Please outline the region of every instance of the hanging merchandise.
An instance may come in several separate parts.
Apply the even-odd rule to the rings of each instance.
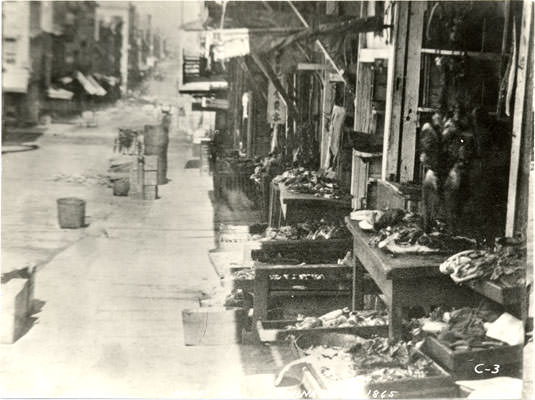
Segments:
[[[279,126],[278,124],[274,124],[273,129],[273,133],[271,143],[271,147],[270,152],[274,153],[278,145],[278,138]]]
[[[248,115],[249,95],[246,91],[242,96],[242,119],[244,120],[248,118],[249,117]]]
[[[334,158],[338,157],[337,156],[339,151],[341,135],[346,112],[344,108],[340,106],[335,105],[333,108],[331,120],[330,131],[331,129],[330,138],[330,143],[329,148]]]

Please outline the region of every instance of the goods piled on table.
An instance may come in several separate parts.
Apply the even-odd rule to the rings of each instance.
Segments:
[[[292,225],[284,226],[277,228],[268,228],[265,232],[265,237],[260,240],[313,240],[346,239],[352,236],[344,224],[332,222],[328,222],[324,220],[321,220],[317,222],[309,221]]]
[[[469,250],[461,252],[452,256],[442,263],[440,267],[441,272],[449,275],[456,283],[460,283],[469,281],[486,279],[495,282],[504,287],[511,287],[520,286],[525,282],[526,266],[526,260],[525,251],[518,249],[502,248],[494,252],[484,250]]]
[[[290,192],[307,194],[311,194],[317,197],[321,197],[331,199],[347,199],[351,196],[339,186],[332,173],[319,173],[300,167],[288,170],[273,179],[273,183],[284,183]]]
[[[295,324],[286,326],[286,329],[297,329],[295,330],[308,329],[322,327],[340,327],[367,326],[374,326],[387,325],[387,312],[371,310],[351,312],[348,307],[330,312],[319,317],[298,317],[299,322]]]
[[[467,249],[477,247],[476,241],[472,239],[460,236],[454,236],[447,232],[444,225],[437,222],[434,226],[434,230],[429,233],[425,232],[422,227],[421,219],[418,215],[398,209],[390,209],[392,210],[378,211],[372,214],[364,214],[359,223],[361,229],[375,232],[369,243],[370,245],[395,254],[415,254],[452,253]]]

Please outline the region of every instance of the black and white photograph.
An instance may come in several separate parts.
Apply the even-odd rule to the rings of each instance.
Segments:
[[[46,1],[2,0],[1,196],[0,399],[324,399],[328,400],[421,399],[533,399],[533,273],[535,0],[317,0],[216,0]]]

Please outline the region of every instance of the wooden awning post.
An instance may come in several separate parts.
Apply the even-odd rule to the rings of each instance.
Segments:
[[[529,45],[533,21],[533,2],[530,0],[524,0],[522,15],[522,20],[519,47],[518,52],[519,56],[517,68],[517,76],[515,96],[513,122],[509,179],[505,233],[506,236],[514,236],[519,227],[515,226],[515,222],[517,213],[517,203],[519,172],[520,168],[524,120],[528,113],[525,109],[526,105],[529,107],[530,100],[525,100],[526,92],[526,84],[528,69],[534,67],[528,64],[528,53],[533,50]]]

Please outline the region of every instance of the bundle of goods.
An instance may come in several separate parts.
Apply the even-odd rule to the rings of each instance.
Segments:
[[[319,222],[313,222],[309,221],[292,225],[284,226],[277,228],[268,228],[265,233],[265,237],[261,240],[318,240],[341,239],[346,239],[352,237],[346,226],[342,223],[328,222],[324,220],[320,220]]]
[[[263,178],[273,176],[279,174],[282,170],[282,161],[280,155],[271,154],[267,156],[256,162],[254,173],[249,178],[261,185]]]
[[[331,199],[346,199],[350,197],[349,194],[340,188],[332,173],[319,173],[308,170],[302,167],[298,167],[284,172],[273,179],[273,183],[284,183],[290,192],[306,194],[311,194],[317,197],[321,197]]]
[[[456,283],[460,283],[475,280],[489,280],[495,282],[503,287],[516,287],[521,286],[525,283],[526,267],[526,258],[525,249],[514,247],[502,247],[492,252],[485,250],[467,250],[454,255],[441,264],[440,271],[445,274],[449,274]]]
[[[239,280],[254,280],[255,274],[254,269],[250,268],[246,268],[248,269],[243,269],[232,273],[232,279]]]
[[[420,353],[409,343],[402,341],[394,342],[382,337],[374,337],[367,340],[356,336],[351,346],[312,346],[304,350],[304,354],[311,357],[319,368],[322,376],[328,380],[335,381],[349,379],[360,376],[370,383],[391,382],[404,379],[419,379],[440,374],[440,370],[436,369],[434,363]]]
[[[369,244],[394,254],[415,254],[452,253],[476,247],[478,243],[474,240],[466,237],[458,236],[454,236],[446,232],[444,225],[437,222],[433,231],[427,234],[423,229],[420,216],[400,209],[391,209],[384,211],[377,211],[367,218],[365,216],[359,223],[361,229],[375,232],[374,236],[370,239]]]
[[[298,330],[322,327],[329,327],[327,328],[338,327],[373,326],[380,326],[388,324],[388,317],[386,312],[372,310],[352,312],[347,308],[332,311],[319,317],[308,317],[298,316],[298,322],[293,325],[288,325],[285,329],[294,329]]]
[[[249,174],[253,173],[255,166],[254,161],[250,159],[246,158],[227,157],[221,158],[216,160],[216,173],[238,173]]]
[[[224,301],[224,307],[237,307],[244,308],[249,309],[247,308],[252,308],[253,304],[253,298],[251,294],[246,292],[241,289],[235,289],[231,293],[227,295]]]

